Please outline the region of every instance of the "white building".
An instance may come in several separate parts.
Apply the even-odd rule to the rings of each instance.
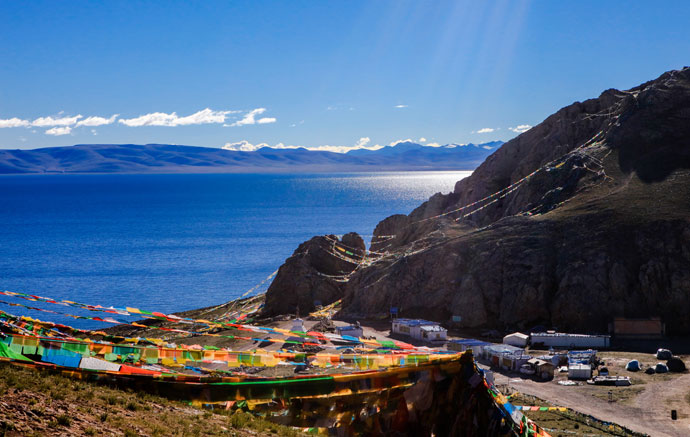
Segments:
[[[306,328],[305,327],[304,322],[301,318],[297,318],[295,319],[294,319],[290,328],[291,333],[292,332],[306,332]],[[287,338],[287,340],[292,341],[302,341],[302,337],[295,336],[291,336]]]
[[[291,327],[290,330],[294,332],[306,332],[305,325],[304,327],[304,322],[301,318],[298,318],[294,319]]]
[[[487,345],[483,347],[483,354],[482,358],[487,361],[492,366],[503,369],[516,371],[531,358],[531,356],[525,353],[524,349],[506,344]]]
[[[542,346],[546,348],[566,348],[570,349],[581,348],[608,348],[610,345],[610,335],[590,335],[578,334],[560,333],[553,331],[548,331],[541,333],[531,333],[531,337],[530,342],[532,346]]]
[[[363,329],[358,323],[353,325],[340,326],[336,327],[336,334],[342,336],[349,336],[359,338],[363,336]]]
[[[592,374],[592,368],[590,364],[569,364],[568,369],[568,379],[576,379],[583,380],[590,379]]]
[[[430,342],[445,342],[447,339],[447,330],[438,324],[439,323],[418,319],[393,319],[391,331],[394,334],[398,334],[408,336],[418,340]]]
[[[529,336],[520,332],[516,332],[511,334],[506,335],[503,339],[503,344],[506,344],[518,347],[526,347],[529,339]]]

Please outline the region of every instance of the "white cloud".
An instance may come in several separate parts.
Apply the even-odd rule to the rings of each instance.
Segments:
[[[184,117],[179,117],[176,112],[170,113],[171,114],[158,112],[142,115],[138,117],[129,119],[120,119],[119,123],[132,127],[149,126],[165,126],[170,127],[188,125],[194,125],[218,123],[224,123],[228,114],[233,113],[238,111],[215,111],[208,108]]]
[[[369,137],[361,137],[355,144],[354,148],[363,148],[371,141]]]
[[[14,117],[13,118],[7,119],[0,119],[0,128],[26,127],[27,127],[31,124],[26,120],[24,120]]]
[[[399,109],[406,108],[408,107],[408,105],[400,104],[393,107]]]
[[[533,126],[526,124],[522,125],[519,125],[515,127],[510,127],[509,130],[510,130],[517,133],[522,133],[527,131],[533,127]]]
[[[32,122],[32,126],[42,127],[57,126],[70,126],[75,124],[79,119],[83,118],[82,115],[75,115],[77,116],[70,117],[54,118],[50,116],[46,117],[40,117],[36,119]],[[57,135],[63,135],[62,133]]]
[[[95,129],[91,129],[91,131],[94,136],[98,135],[97,131]]]
[[[179,118],[175,112],[170,114],[158,112],[142,115],[136,118],[126,119],[120,119],[119,123],[132,127],[149,126],[175,126],[175,121]]]
[[[185,117],[182,117],[177,120],[175,125],[191,125],[224,123],[227,115],[236,111],[214,111],[209,108],[207,108]]]
[[[472,133],[480,134],[487,133],[491,133],[497,130],[498,129],[490,128],[483,128]]]
[[[85,118],[81,115],[67,117],[61,112],[56,116],[39,117],[32,121],[25,120],[14,117],[7,119],[0,119],[0,128],[23,127],[46,127],[69,126],[73,128],[82,126],[93,127],[113,124],[116,120],[123,125],[131,127],[152,126],[164,126],[168,127],[207,124],[218,124],[225,123],[229,114],[238,113],[243,111],[217,111],[207,108],[187,116],[180,116],[175,112],[170,113],[158,112],[150,113],[127,119],[118,119],[119,114],[115,114],[107,118],[99,116],[89,116]],[[277,122],[275,117],[266,117],[258,118],[257,116],[265,112],[266,108],[258,108],[246,113],[242,119],[230,125],[239,126],[253,124],[265,124]]]
[[[420,143],[425,142],[428,140],[424,137],[420,137],[418,141],[419,141]]]
[[[266,110],[266,108],[257,108],[247,113],[246,113],[242,119],[228,125],[223,126],[230,127],[234,127],[247,125],[275,123],[277,119],[272,117],[267,117],[256,119],[257,116],[263,114]]]
[[[45,131],[46,135],[60,136],[70,134],[72,129],[70,126],[64,126],[60,127],[54,127]]]
[[[75,126],[88,126],[92,127],[104,125],[108,125],[113,123],[120,114],[113,114],[110,118],[106,118],[97,116],[90,116],[84,119],[79,121]]]
[[[337,104],[339,105],[330,105],[326,107],[326,111],[346,110],[353,111],[355,110],[355,107],[349,106],[349,107],[342,104]]]
[[[441,147],[441,144],[434,142],[430,142],[432,143],[427,143],[426,146],[429,147]]]

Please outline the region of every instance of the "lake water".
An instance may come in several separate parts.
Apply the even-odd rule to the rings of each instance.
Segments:
[[[207,175],[29,175],[0,177],[0,289],[101,305],[130,306],[167,313],[222,303],[237,297],[275,271],[300,243],[315,235],[359,232],[368,242],[376,223],[392,214],[409,212],[436,192],[451,192],[456,182],[471,172],[397,172],[364,174],[262,175],[213,174]],[[97,327],[90,322],[0,305],[0,310],[83,327]],[[40,306],[31,302],[0,296],[0,300]],[[49,309],[75,313],[74,309],[47,305]]]

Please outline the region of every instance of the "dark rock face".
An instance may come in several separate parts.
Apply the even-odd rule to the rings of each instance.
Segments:
[[[341,240],[342,246],[352,252],[357,256],[362,256],[366,249],[366,245],[364,241],[358,233],[351,232],[344,235]]]
[[[690,212],[690,68],[666,73],[657,79],[627,91],[607,90],[598,98],[565,107],[535,127],[503,145],[469,177],[458,182],[453,193],[435,195],[409,215],[385,218],[375,229],[372,247],[376,261],[355,271],[344,286],[344,312],[353,315],[376,315],[388,312],[390,306],[400,307],[403,316],[448,321],[455,314],[466,327],[506,329],[524,328],[538,324],[582,331],[601,332],[614,317],[662,317],[670,334],[690,334]]]
[[[348,233],[340,240],[335,235],[321,236],[314,237],[308,241],[301,244],[291,257],[281,266],[277,275],[266,293],[266,301],[263,313],[267,316],[272,316],[280,314],[294,314],[298,307],[301,315],[314,310],[315,302],[320,301],[322,305],[327,305],[343,297],[343,292],[347,275],[353,272],[358,265],[356,261],[361,257],[365,249],[365,244],[362,238],[356,233]],[[350,255],[335,248],[338,247],[354,255]],[[333,254],[343,253],[339,258]]]

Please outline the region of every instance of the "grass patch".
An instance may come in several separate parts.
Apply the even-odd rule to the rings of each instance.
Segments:
[[[564,411],[529,411],[523,412],[526,416],[548,431],[552,436],[565,435],[586,435],[609,436],[630,436],[630,434],[622,428],[616,425],[609,427],[603,424],[593,420],[586,416],[571,410]],[[511,402],[516,405],[543,406],[555,406],[548,402],[535,397],[520,393],[516,396],[511,398]]]
[[[58,425],[62,426],[67,427],[71,426],[72,422],[72,421],[71,417],[65,414],[62,414],[57,416],[56,421]]]
[[[638,395],[646,389],[643,387],[631,385],[631,386],[624,387],[616,386],[603,386],[601,390],[596,390],[591,393],[592,396],[602,400],[609,401],[609,397],[608,393],[611,392],[611,401],[626,404],[630,403]]]
[[[36,371],[0,362],[0,394],[3,402],[11,407],[0,412],[0,437],[7,431],[13,432],[17,429],[32,430],[21,435],[46,435],[65,434],[138,436],[149,435],[155,437],[174,436],[220,436],[235,435],[239,437],[262,435],[296,436],[304,434],[289,427],[278,425],[244,412],[234,413],[223,410],[208,411],[193,407],[185,403],[170,400],[148,393],[123,390],[93,383],[71,379],[58,374]],[[30,411],[35,416],[27,417],[24,411]],[[60,401],[59,408],[55,406],[54,401]]]

